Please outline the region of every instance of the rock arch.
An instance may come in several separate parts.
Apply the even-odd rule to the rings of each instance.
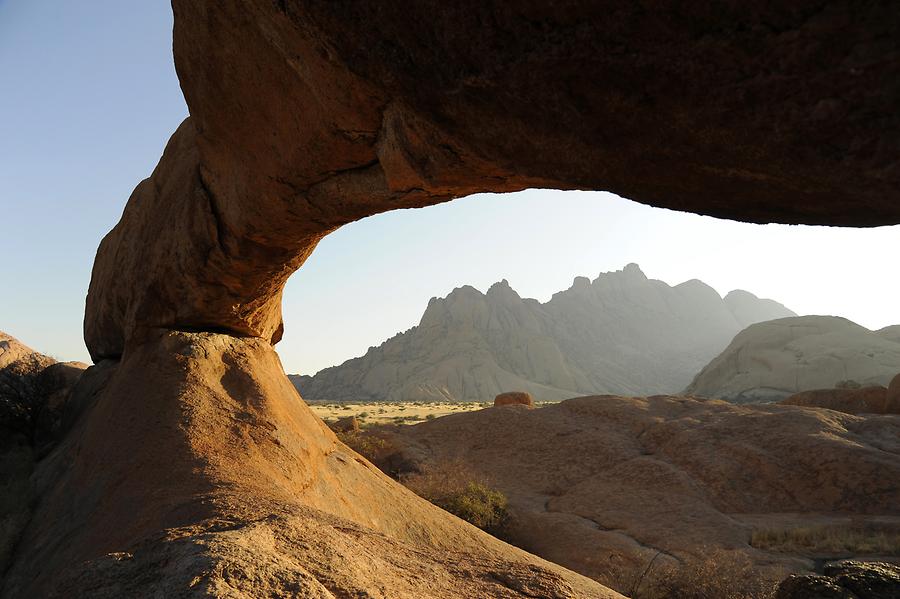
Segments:
[[[529,187],[605,189],[644,203],[750,221],[867,226],[900,222],[900,14],[888,3],[795,2],[762,6],[661,3],[652,8],[630,1],[412,2],[257,0],[175,1],[174,57],[191,116],[177,129],[152,175],[135,189],[118,224],[103,240],[97,254],[85,312],[85,339],[95,363],[75,392],[85,410],[61,444],[39,467],[34,481],[41,497],[3,581],[2,596],[188,594],[351,596],[381,588],[394,597],[615,597],[615,592],[486,536],[416,498],[343,446],[297,398],[271,346],[281,337],[281,288],[322,237],[345,223],[386,210],[424,206],[480,191],[511,191]],[[360,554],[378,562],[376,570],[353,561]]]
[[[121,356],[128,342],[156,330],[213,330],[277,341],[281,336],[280,289],[324,235],[348,222],[386,210],[425,206],[480,191],[511,191],[535,186],[608,190],[643,203],[750,221],[864,226],[900,222],[900,147],[898,15],[887,3],[857,7],[809,1],[763,8],[662,6],[651,11],[634,2],[491,3],[487,2],[389,4],[232,0],[216,3],[175,0],[174,56],[191,115],[174,134],[154,174],[137,187],[120,222],[99,247],[87,304],[84,337],[94,359]]]

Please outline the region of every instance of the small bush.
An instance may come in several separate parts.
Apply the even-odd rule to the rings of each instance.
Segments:
[[[434,465],[421,472],[406,475],[401,478],[401,482],[417,494],[443,509],[496,536],[502,536],[505,531],[509,518],[507,499],[503,493],[491,488],[484,479],[473,472],[470,468],[460,461],[453,461]]]
[[[390,446],[384,438],[373,434],[368,434],[361,431],[348,431],[346,432],[335,432],[338,439],[355,451],[377,466],[386,454],[393,452],[394,448]]]

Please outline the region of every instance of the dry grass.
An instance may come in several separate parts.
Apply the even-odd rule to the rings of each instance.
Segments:
[[[469,402],[388,402],[344,403],[309,401],[308,404],[314,413],[324,420],[329,421],[352,415],[356,416],[363,426],[383,424],[415,424],[441,416],[477,410],[489,407],[491,403]]]
[[[750,543],[753,547],[770,551],[801,554],[882,555],[900,555],[900,528],[896,525],[885,525],[879,526],[869,524],[865,525],[838,525],[797,527],[770,529],[759,529],[752,532]]]
[[[655,568],[650,563],[635,581],[629,594],[635,599],[772,599],[779,581],[762,574],[747,555],[741,552],[710,548],[705,551],[703,559],[688,560],[683,563]]]
[[[417,494],[443,509],[496,536],[503,536],[508,522],[507,499],[501,492],[491,488],[486,480],[475,473],[461,461],[450,461],[430,466],[421,472],[408,474],[401,477],[401,482]]]

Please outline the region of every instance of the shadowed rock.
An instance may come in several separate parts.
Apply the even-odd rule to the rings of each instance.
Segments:
[[[894,564],[871,562],[848,561],[826,566],[821,576],[817,575],[791,576],[780,584],[774,599],[894,599],[900,595],[900,567]]]

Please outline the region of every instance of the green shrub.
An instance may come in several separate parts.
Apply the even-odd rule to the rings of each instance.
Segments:
[[[496,536],[502,536],[505,532],[509,519],[508,504],[506,496],[501,492],[490,487],[487,482],[461,461],[452,461],[432,465],[420,472],[403,476],[400,481],[417,494],[439,507]]]
[[[368,434],[362,431],[335,432],[339,440],[377,466],[386,454],[393,452],[394,448],[390,446],[384,438],[373,434]]]
[[[503,493],[489,488],[479,483],[469,482],[464,489],[445,498],[437,505],[483,530],[495,533],[502,531],[508,520],[507,499]]]

